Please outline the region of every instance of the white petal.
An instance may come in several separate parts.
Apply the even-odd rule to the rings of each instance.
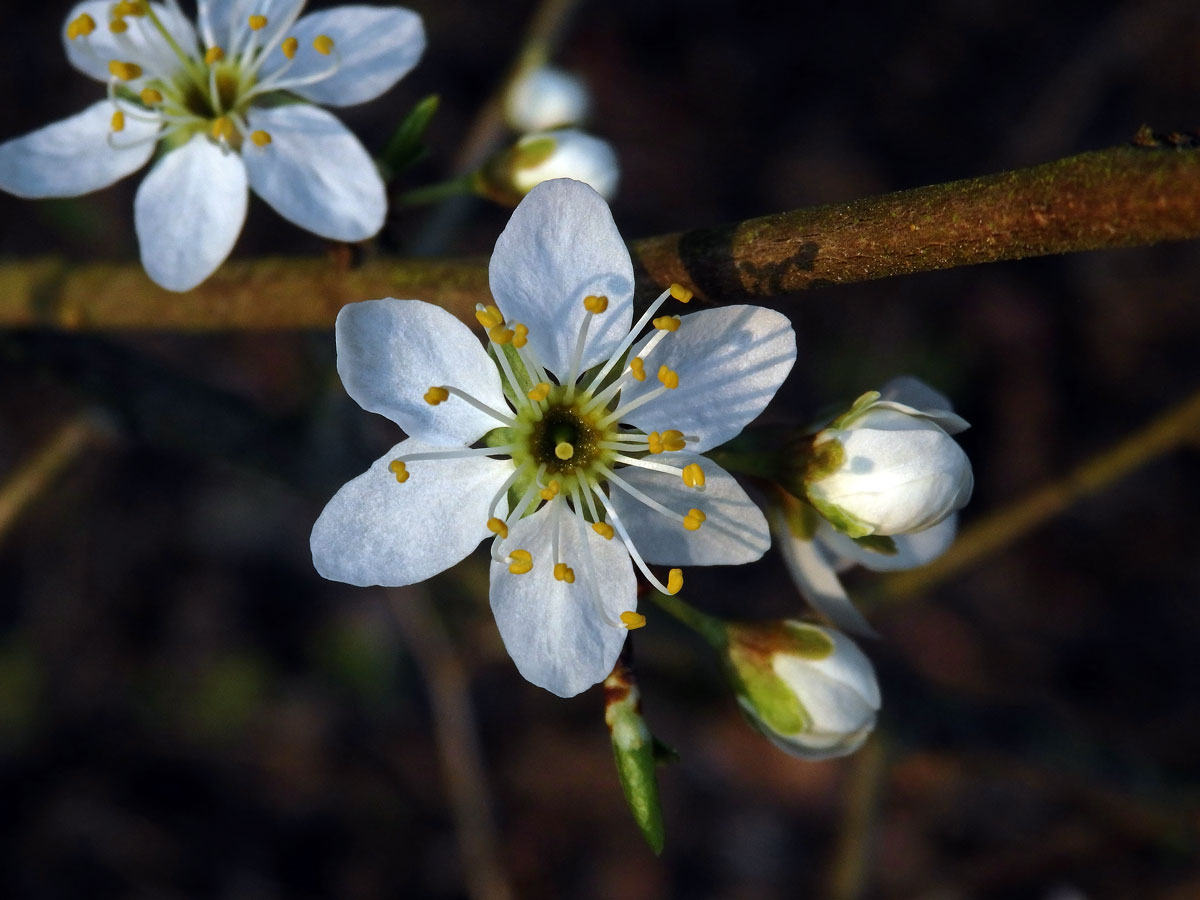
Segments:
[[[790,371],[796,355],[795,336],[788,319],[778,312],[754,306],[729,306],[682,316],[679,330],[666,336],[645,361],[648,378],[623,390],[621,402],[626,404],[661,385],[654,375],[664,363],[679,374],[679,386],[640,407],[622,419],[646,431],[676,429],[699,437],[698,444],[688,443],[688,449],[699,453],[730,440],[762,412]],[[649,337],[635,347],[635,355],[640,355]]]
[[[225,260],[235,243],[245,218],[248,194],[245,168],[238,154],[224,150],[203,135],[196,135],[187,144],[164,155],[152,168],[140,186],[135,199],[135,222],[143,266],[152,279],[169,290],[185,291],[202,282]]]
[[[198,24],[207,46],[219,46],[228,52],[232,51],[235,41],[243,43],[250,39],[248,22],[250,15],[262,15],[268,19],[267,27],[257,33],[258,42],[269,37],[281,26],[294,19],[303,5],[303,0],[198,0]]]
[[[784,654],[776,654],[775,667],[779,673],[779,664],[786,661],[790,664],[802,665],[821,674],[831,682],[849,687],[864,706],[875,712],[881,705],[881,696],[873,665],[853,640],[834,630],[823,627],[824,634],[834,642],[834,652],[819,660],[797,660]],[[852,721],[845,721],[848,731],[856,724]],[[855,712],[851,709],[842,711],[842,715]]]
[[[518,132],[529,133],[580,123],[586,118],[590,104],[589,92],[582,79],[561,69],[543,64],[526,73],[509,87],[504,98],[504,112],[509,125]]]
[[[375,165],[356,137],[333,114],[307,104],[292,104],[271,108],[253,108],[246,114],[250,131],[263,130],[271,136],[271,142],[262,148],[247,140],[241,150],[252,188],[285,218],[316,234],[333,240],[358,241],[376,234],[382,226],[387,204],[384,187]]]
[[[511,461],[476,457],[452,459],[418,460],[407,463],[408,480],[399,484],[388,466],[399,455],[433,449],[414,440],[405,440],[374,463],[368,471],[344,485],[328,503],[313,527],[310,543],[315,568],[325,578],[360,586],[378,585],[399,586],[419,582],[445,570],[467,556],[489,532],[486,527],[489,503],[512,469]],[[501,500],[500,515],[507,513],[506,503]]]
[[[144,165],[154,151],[158,123],[145,123],[127,117],[124,131],[114,135],[111,130],[112,104],[105,100],[96,103],[81,112],[28,134],[0,144],[0,189],[19,196],[29,198],[76,196],[106,187]]]
[[[871,550],[839,532],[822,519],[818,526],[817,539],[839,557],[854,562],[874,571],[886,572],[913,569],[927,564],[943,554],[953,542],[957,528],[957,512],[934,525],[921,531],[891,536],[897,552],[893,554],[885,554]]]
[[[362,408],[388,417],[412,436],[430,444],[448,446],[469,444],[503,423],[454,396],[434,408],[422,398],[431,386],[454,386],[503,413],[511,412],[503,396],[498,368],[466,325],[445,310],[424,301],[385,299],[348,304],[338,314],[335,329],[338,370],[347,392]]]
[[[952,404],[946,396],[915,377],[905,375],[894,377],[888,381],[880,392],[882,401],[879,405],[923,416],[933,421],[950,434],[956,434],[969,428],[969,423],[952,411]]]
[[[538,184],[519,204],[497,242],[489,267],[490,285],[498,306],[508,320],[528,325],[530,343],[543,365],[560,377],[566,377],[586,311],[582,303],[589,294],[608,297],[608,309],[591,322],[583,356],[583,370],[605,360],[628,333],[632,320],[633,272],[631,260],[606,203],[591,187],[573,180],[561,179]]]
[[[301,18],[288,33],[299,41],[299,49],[292,64],[282,76],[281,86],[311,101],[333,106],[347,106],[371,100],[388,90],[416,65],[425,47],[425,36],[421,18],[416,12],[400,7],[376,7],[348,5],[312,13]],[[285,59],[280,51],[275,50],[264,67],[263,76],[268,77],[284,65]],[[313,48],[313,42],[321,34],[334,40],[334,52],[329,56],[322,55]],[[289,87],[288,82],[334,68],[330,75],[312,83]]]
[[[619,164],[614,150],[608,142],[573,128],[566,128],[556,131],[523,135],[512,150],[514,159],[521,159],[521,150],[539,142],[554,141],[554,150],[534,165],[514,168],[512,172],[512,185],[521,193],[527,193],[537,184],[559,178],[570,178],[587,184],[608,200],[615,195],[620,175]]]
[[[62,38],[68,59],[81,72],[104,83],[110,79],[109,63],[114,60],[134,63],[143,68],[143,77],[169,77],[182,68],[181,61],[147,15],[125,17],[127,31],[118,35],[109,29],[110,11],[115,4],[106,0],[89,0],[73,7],[62,25]],[[189,19],[156,2],[153,7],[160,20],[184,52],[198,56],[197,37]],[[78,16],[85,13],[91,16],[96,26],[92,34],[71,39],[67,37],[67,27]],[[139,84],[140,79],[131,83]]]
[[[840,629],[861,635],[876,636],[876,632],[849,598],[825,549],[815,541],[802,538],[794,534],[788,524],[785,512],[773,506],[768,512],[773,537],[794,582],[806,600],[813,608],[827,617]]]
[[[521,674],[529,681],[562,697],[572,697],[608,676],[625,641],[626,629],[619,621],[619,613],[636,609],[636,584],[630,558],[619,540],[606,541],[588,528],[581,532],[575,515],[564,509],[560,518],[560,559],[575,570],[577,580],[572,584],[553,579],[553,519],[550,503],[536,513],[510,525],[509,538],[501,545],[505,553],[519,548],[529,550],[535,563],[530,573],[511,575],[506,564],[492,562],[490,602],[503,642]]]
[[[616,486],[612,486],[611,501],[637,549],[647,563],[667,565],[734,565],[758,560],[770,545],[768,525],[762,513],[732,476],[711,460],[684,453],[665,453],[650,458],[679,468],[697,462],[704,471],[706,482],[704,492],[686,486],[680,476],[629,466],[616,470],[619,477],[677,514],[674,519],[646,505]],[[693,508],[699,509],[707,516],[699,530],[691,531],[683,527],[683,517]]]

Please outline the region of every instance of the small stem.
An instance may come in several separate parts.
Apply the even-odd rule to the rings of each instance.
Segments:
[[[395,201],[397,205],[412,207],[433,204],[452,197],[469,195],[477,193],[478,173],[472,172],[443,182],[414,189],[401,194]]]
[[[695,631],[715,648],[723,648],[728,642],[725,624],[720,619],[701,612],[675,595],[668,595],[658,591],[651,591],[649,595],[652,601],[675,618]]]

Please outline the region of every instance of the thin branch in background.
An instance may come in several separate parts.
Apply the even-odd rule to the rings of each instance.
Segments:
[[[388,600],[410,651],[425,681],[431,706],[437,746],[446,783],[460,848],[465,887],[472,900],[511,900],[513,895],[499,857],[497,831],[491,810],[490,796],[474,723],[466,673],[444,629],[430,608],[427,593],[421,588],[413,587],[402,590],[388,590]]]
[[[1126,438],[1075,468],[1060,480],[1040,488],[964,529],[946,554],[923,568],[891,574],[880,582],[876,596],[880,605],[909,599],[927,591],[948,578],[1014,542],[1054,518],[1075,502],[1100,491],[1156,458],[1195,441],[1200,433],[1200,390]]]
[[[831,852],[829,869],[826,874],[826,896],[832,900],[856,900],[864,895],[869,885],[875,846],[875,829],[880,803],[880,797],[886,782],[889,761],[885,737],[881,732],[877,732],[848,762],[848,786],[844,792],[836,842]]]

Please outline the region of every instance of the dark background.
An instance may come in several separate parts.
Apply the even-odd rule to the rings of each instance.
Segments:
[[[12,472],[73,416],[94,415],[103,429],[0,536],[0,896],[13,897],[255,898],[465,896],[467,882],[424,678],[394,604],[435,611],[466,674],[497,830],[492,848],[518,898],[779,898],[827,896],[834,862],[860,866],[871,899],[1199,897],[1197,766],[1200,749],[1200,630],[1196,444],[1158,459],[919,599],[869,612],[883,637],[866,648],[878,665],[885,701],[875,750],[845,762],[803,763],[780,753],[743,724],[704,646],[658,613],[635,641],[650,724],[684,759],[661,774],[668,849],[652,857],[629,819],[613,772],[598,689],[564,702],[520,680],[494,633],[478,557],[420,588],[387,593],[323,582],[310,567],[308,532],[325,499],[397,438],[393,426],[354,407],[336,381],[330,332],[191,336],[0,333],[0,473]],[[764,3],[608,1],[582,4],[557,61],[585,76],[595,96],[592,129],[615,143],[625,173],[613,214],[629,238],[1012,168],[1127,141],[1143,122],[1163,132],[1200,126],[1200,15],[1191,1],[1080,2]],[[961,437],[975,465],[976,494],[963,519],[975,523],[1135,430],[1200,387],[1200,250],[1190,243],[976,267],[779,298],[797,328],[800,357],[772,418],[797,421],[906,371],[947,392],[974,427]],[[402,187],[442,178],[475,113],[508,65],[535,6],[529,1],[425,4],[429,47],[422,65],[384,98],[343,114],[374,152],[414,101],[435,91],[444,102],[430,133],[433,154]],[[0,35],[1,139],[22,134],[97,100],[102,89],[68,67],[57,41],[63,6],[25,3],[7,11]],[[0,249],[7,260],[55,252],[69,259],[136,259],[131,210],[138,177],[82,200],[30,202],[0,195]],[[752,567],[688,575],[689,599],[712,612],[751,618],[795,614],[801,607],[776,555]],[[256,200],[234,256],[328,251]],[[488,253],[508,213],[479,203],[449,252]],[[414,240],[427,218],[395,210],[381,242],[385,250]],[[843,809],[872,785],[871,817],[846,831]]]

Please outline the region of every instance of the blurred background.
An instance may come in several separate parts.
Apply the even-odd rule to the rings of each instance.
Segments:
[[[356,408],[336,381],[332,332],[80,335],[0,333],[0,479],[61,463],[13,517],[0,518],[0,895],[5,897],[286,898],[494,897],[549,898],[1190,898],[1200,896],[1200,572],[1196,540],[1200,474],[1195,442],[1165,454],[929,591],[865,609],[882,636],[864,647],[877,664],[885,701],[876,738],[853,759],[810,764],[783,755],[744,724],[705,645],[658,612],[634,640],[648,722],[683,760],[660,773],[668,847],[654,858],[629,818],[612,765],[599,688],[566,702],[522,681],[502,649],[486,604],[486,568],[478,556],[425,585],[388,592],[324,582],[311,568],[307,534],[326,499],[398,438],[393,425]],[[595,100],[590,129],[614,143],[624,171],[613,214],[628,239],[1018,167],[1128,141],[1143,122],[1164,133],[1200,125],[1200,9],[1185,0],[953,0],[907,3],[580,2],[555,62],[585,77]],[[798,332],[799,361],[768,419],[801,422],[902,372],[918,375],[948,395],[973,427],[960,438],[975,464],[976,494],[962,521],[975,525],[1200,392],[1200,246],[1185,243],[968,268],[778,298]],[[420,97],[441,94],[428,157],[398,189],[446,178],[471,124],[506,70],[537,7],[527,0],[419,4],[430,42],[423,63],[392,92],[343,116],[373,152]],[[22,134],[93,103],[102,89],[68,67],[57,38],[65,5],[18,4],[0,29],[1,140]],[[54,253],[71,260],[137,260],[130,210],[139,175],[84,199],[31,202],[0,195],[0,248],[6,261]],[[703,610],[750,619],[796,614],[802,603],[773,553],[756,566],[688,574],[688,598]],[[255,200],[234,257],[332,252]],[[478,201],[444,252],[488,254],[509,213]],[[419,240],[429,213],[394,210],[378,246],[392,253]],[[875,575],[851,576],[851,592],[878,594]]]

